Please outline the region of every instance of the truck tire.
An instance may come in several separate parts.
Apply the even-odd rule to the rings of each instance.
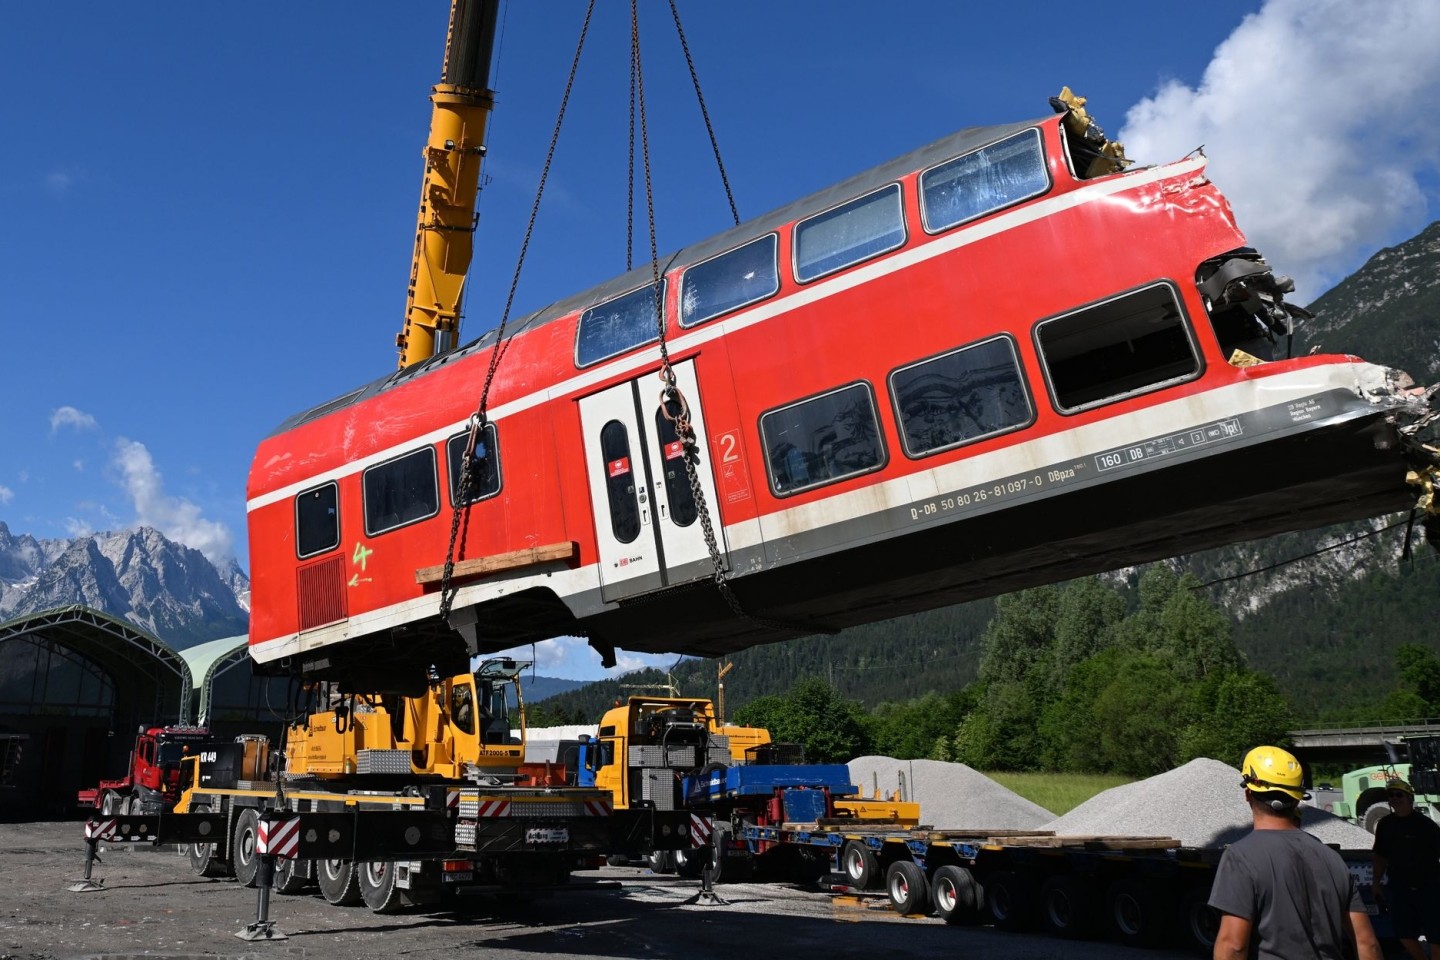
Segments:
[[[277,894],[286,895],[295,895],[303,892],[311,880],[311,862],[286,858],[276,858],[274,876],[274,889]]]
[[[1163,939],[1169,911],[1164,908],[1164,895],[1152,885],[1129,878],[1121,878],[1112,882],[1105,893],[1105,919],[1111,938],[1124,945],[1134,947],[1154,947]]]
[[[977,880],[969,869],[955,865],[946,865],[937,869],[930,881],[933,905],[937,916],[950,925],[974,925],[981,922],[984,909],[984,894]]]
[[[1035,900],[1032,884],[1027,876],[1013,871],[999,871],[986,876],[984,883],[984,901],[993,925],[998,929],[1010,931],[1020,931],[1028,929],[1033,923]]]
[[[316,862],[316,875],[322,894],[329,903],[339,906],[354,906],[362,902],[359,880],[354,864],[346,860],[324,860]]]
[[[902,915],[920,914],[928,911],[929,903],[929,885],[923,870],[911,860],[897,860],[888,867],[886,874],[886,888],[892,905],[896,911]]]
[[[1178,907],[1178,924],[1184,944],[1208,956],[1212,952],[1219,929],[1221,914],[1208,904],[1211,887],[1209,881],[1194,884],[1182,894]]]
[[[1092,936],[1096,933],[1100,905],[1093,889],[1093,883],[1090,878],[1061,873],[1051,875],[1041,884],[1039,896],[1039,912],[1042,925],[1050,932],[1065,939],[1078,939]]]
[[[674,857],[671,851],[665,850],[658,850],[650,852],[647,863],[654,874],[671,874],[675,873]]]
[[[863,843],[851,840],[846,842],[841,853],[841,868],[851,886],[861,890],[871,889],[880,886],[881,872],[876,855]]]
[[[228,877],[232,872],[230,864],[218,854],[218,845],[214,842],[208,843],[193,843],[184,848],[187,855],[191,871],[198,876],[208,878]],[[197,804],[191,810],[195,813],[211,813],[211,808],[204,804]]]
[[[106,790],[101,793],[99,804],[99,809],[101,814],[108,817],[120,815],[120,807],[121,801],[118,795],[114,791]]]
[[[678,849],[673,852],[673,860],[676,874],[685,879],[698,879],[701,875],[704,865],[708,862],[709,848],[702,848]]]
[[[363,901],[376,914],[389,914],[397,912],[403,907],[403,892],[396,884],[397,869],[394,862],[384,861],[376,861],[354,864],[354,870],[358,877],[359,887]]]
[[[1373,835],[1379,821],[1392,812],[1389,803],[1379,802],[1368,807],[1363,815],[1362,823],[1365,830]]]
[[[230,846],[232,863],[236,879],[245,887],[252,887],[256,885],[259,867],[259,859],[256,852],[258,815],[255,809],[248,808],[241,811],[237,816]]]

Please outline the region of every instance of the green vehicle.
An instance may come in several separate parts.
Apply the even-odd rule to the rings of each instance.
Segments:
[[[1343,775],[1340,786],[1344,799],[1333,804],[1331,812],[1360,825],[1373,834],[1378,820],[1392,812],[1385,796],[1386,781],[1397,777],[1410,783],[1415,791],[1416,810],[1432,819],[1440,820],[1437,810],[1440,805],[1440,735],[1404,738],[1408,762],[1394,762],[1352,770]]]

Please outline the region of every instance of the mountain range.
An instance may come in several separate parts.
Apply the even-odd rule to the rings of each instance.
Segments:
[[[173,541],[149,527],[63,539],[37,539],[28,534],[16,535],[0,520],[0,620],[79,603],[134,623],[175,647],[182,648],[204,641],[246,633],[248,626],[250,580],[233,559],[216,566],[197,550]]]
[[[1200,578],[1210,598],[1233,618],[1236,641],[1254,666],[1272,674],[1302,715],[1319,716],[1336,705],[1361,705],[1394,683],[1393,651],[1403,642],[1440,646],[1434,627],[1440,608],[1440,558],[1399,515],[1261,540],[1165,561]],[[233,560],[216,567],[198,552],[147,528],[68,539],[37,540],[0,524],[0,620],[78,602],[132,621],[177,647],[246,632],[249,580]],[[726,659],[736,667],[728,686],[731,709],[759,696],[783,692],[804,676],[825,676],[842,693],[870,705],[958,689],[973,680],[993,602],[985,600],[844,631],[835,637],[813,637],[743,651]],[[1292,353],[1344,352],[1405,370],[1423,385],[1440,381],[1440,226],[1438,221],[1407,242],[1377,252],[1364,266],[1309,306],[1315,316],[1297,330]],[[537,677],[526,687],[530,702],[552,697],[562,708],[595,715],[621,693],[617,680],[591,684]],[[714,695],[717,665],[709,660],[677,663],[674,679],[688,695]],[[1133,584],[1139,570],[1119,570],[1106,576]],[[1413,558],[1401,560],[1409,541]]]

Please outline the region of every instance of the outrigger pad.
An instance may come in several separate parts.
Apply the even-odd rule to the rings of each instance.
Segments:
[[[248,925],[234,934],[237,938],[248,942],[263,941],[276,941],[289,939],[286,935],[277,928],[274,921],[258,921]]]
[[[71,882],[66,888],[69,892],[81,893],[86,892],[95,892],[103,890],[103,879],[97,880],[88,878]]]

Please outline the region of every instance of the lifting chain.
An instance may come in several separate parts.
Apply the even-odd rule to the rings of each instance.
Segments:
[[[809,633],[836,633],[834,628],[766,619],[751,614],[743,609],[728,580],[698,468],[698,441],[691,421],[689,404],[679,386],[668,351],[654,214],[653,193],[640,46],[637,0],[631,0],[632,87],[639,110],[653,293],[661,368],[658,373],[663,385],[660,394],[660,411],[674,425],[683,450],[683,461],[713,568],[712,578],[721,596],[736,616],[764,628]],[[671,8],[706,123],[734,218],[738,224],[738,215],[700,89],[699,83],[673,0]],[[631,194],[633,198],[633,158],[631,164]]]
[[[453,570],[459,542],[459,552],[463,554],[462,517],[468,518],[470,503],[471,466],[478,439],[488,423],[488,397],[497,370],[510,342],[506,335],[506,329],[524,262],[538,214],[538,210],[552,164],[560,132],[573,88],[584,44],[593,15],[595,0],[589,0],[585,16],[530,214],[500,323],[497,328],[487,373],[475,414],[471,417],[467,447],[454,499],[450,534],[442,575],[439,613],[441,620],[448,620],[457,589],[453,580]]]

